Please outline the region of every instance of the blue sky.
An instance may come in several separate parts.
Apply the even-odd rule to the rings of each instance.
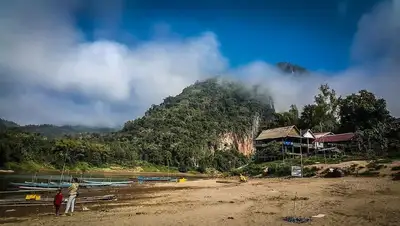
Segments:
[[[350,58],[350,48],[357,28],[357,24],[363,14],[371,10],[380,0],[328,0],[324,1],[318,0],[288,0],[284,1],[272,0],[257,0],[247,1],[241,0],[201,1],[201,3],[193,1],[174,0],[170,1],[153,1],[146,3],[142,1],[127,1],[117,6],[109,5],[116,13],[105,17],[93,10],[91,3],[77,12],[77,24],[86,34],[88,39],[95,39],[102,36],[94,35],[98,29],[104,27],[110,31],[104,36],[132,44],[138,41],[148,40],[154,37],[154,26],[158,25],[182,37],[188,37],[200,34],[205,31],[211,31],[216,34],[221,45],[220,49],[223,55],[227,57],[232,66],[243,65],[256,60],[262,60],[273,64],[282,61],[292,62],[313,70],[339,71],[348,68],[352,62]],[[121,38],[121,31],[124,35],[128,32],[131,36],[127,38]],[[112,27],[111,31],[106,27]]]
[[[369,0],[290,0],[214,1],[169,1],[109,0],[55,0],[14,0],[0,2],[0,111],[0,117],[15,121],[21,124],[73,124],[103,126],[117,126],[141,116],[151,105],[161,103],[165,97],[177,95],[186,87],[198,80],[203,80],[217,75],[249,84],[262,84],[262,90],[273,97],[276,111],[285,111],[292,104],[296,104],[299,108],[312,102],[320,84],[327,83],[341,95],[346,95],[366,88],[387,100],[389,109],[395,115],[400,116],[400,104],[397,100],[400,68],[400,0],[373,1]],[[284,61],[307,67],[312,73],[307,77],[299,79],[289,77],[276,69],[275,64]]]

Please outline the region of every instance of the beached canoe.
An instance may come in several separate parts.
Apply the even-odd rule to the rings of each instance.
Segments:
[[[18,187],[31,188],[67,188],[71,186],[71,183],[61,182],[63,183],[57,183],[53,182],[47,183],[31,183],[33,182],[17,183],[11,182],[10,184],[13,186]],[[98,187],[111,186],[111,184],[101,183],[80,183],[79,186],[82,187]]]
[[[127,184],[131,184],[134,182],[132,181],[115,181],[107,182],[95,181],[83,180],[84,183],[91,184],[97,184],[112,185],[126,184],[129,185]]]
[[[32,187],[45,188],[60,188],[69,187],[63,184],[42,183],[32,183],[34,182],[17,183],[11,182],[10,185],[17,187],[27,187],[34,188]]]
[[[33,187],[19,186],[18,188],[21,190],[33,190],[48,191],[55,191],[59,188],[47,188],[37,187]]]

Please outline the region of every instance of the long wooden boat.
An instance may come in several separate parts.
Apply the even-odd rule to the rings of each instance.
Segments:
[[[33,190],[48,191],[55,191],[59,188],[50,188],[36,187],[22,186],[18,186],[18,189],[23,190]]]
[[[71,186],[71,183],[61,182],[63,183],[57,183],[53,182],[47,183],[34,183],[30,182],[22,183],[17,183],[11,182],[10,184],[13,186],[17,187],[32,188],[57,188],[55,189],[62,188],[67,188]],[[80,183],[79,186],[82,187],[98,187],[109,186],[112,184],[100,183]]]
[[[65,184],[61,184],[43,183],[32,183],[34,182],[17,183],[12,182],[10,183],[12,186],[19,187],[29,187],[34,188],[32,187],[47,188],[61,188],[70,187]]]
[[[91,184],[98,184],[111,185],[126,184],[130,184],[134,182],[132,181],[119,181],[103,182],[97,181],[83,180],[84,183]]]

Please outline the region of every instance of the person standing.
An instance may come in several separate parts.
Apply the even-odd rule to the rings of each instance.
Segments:
[[[62,191],[61,189],[58,189],[58,191],[55,197],[54,198],[54,204],[56,215],[57,216],[59,216],[59,212],[62,202],[63,198]]]
[[[75,203],[77,195],[78,195],[78,191],[79,187],[78,180],[77,178],[73,178],[72,181],[71,185],[68,189],[69,193],[69,197],[67,203],[67,205],[65,211],[65,215],[67,215],[69,211],[70,209],[71,211],[70,216],[74,211]]]

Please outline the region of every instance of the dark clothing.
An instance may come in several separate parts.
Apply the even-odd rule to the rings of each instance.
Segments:
[[[55,207],[55,213],[58,217],[60,209],[61,205],[54,205]]]
[[[62,203],[63,197],[62,193],[57,193],[55,197],[54,198],[54,205],[56,213],[56,215],[59,215],[59,211]]]
[[[59,193],[55,196],[54,201],[54,205],[61,205],[62,204],[63,196],[61,193]]]

